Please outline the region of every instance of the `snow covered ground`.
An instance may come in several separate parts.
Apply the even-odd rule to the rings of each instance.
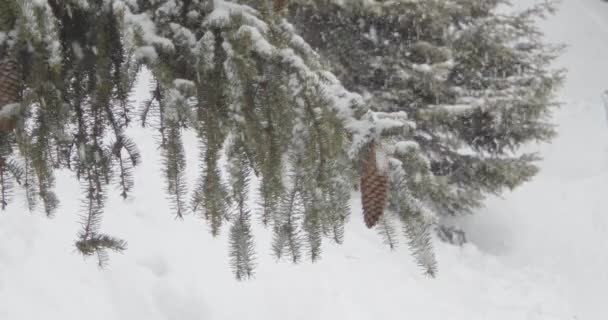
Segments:
[[[542,171],[533,181],[501,198],[491,198],[480,212],[459,222],[466,231],[470,242],[461,248],[439,243],[436,249],[440,267],[437,279],[427,279],[421,275],[404,244],[391,253],[375,233],[365,230],[359,212],[354,210],[344,246],[326,245],[322,262],[297,265],[273,261],[265,232],[258,235],[258,266],[255,280],[243,283],[236,282],[228,268],[226,239],[212,239],[201,219],[190,215],[183,221],[175,220],[169,212],[159,173],[159,160],[149,131],[135,129],[132,134],[141,145],[144,163],[137,171],[135,195],[126,203],[116,197],[109,200],[103,225],[106,232],[129,240],[129,250],[123,255],[112,255],[108,269],[100,271],[93,260],[83,261],[73,248],[73,241],[78,230],[77,217],[80,194],[79,186],[66,173],[58,177],[57,188],[63,201],[57,216],[50,221],[38,213],[30,214],[17,202],[0,215],[0,320],[71,319],[135,320],[178,319],[345,319],[588,320],[606,319],[608,312],[608,171],[608,126],[600,94],[608,88],[608,3],[598,0],[564,0],[560,12],[543,24],[550,41],[567,43],[569,48],[558,64],[569,69],[568,79],[560,95],[565,104],[555,115],[560,135],[551,145],[537,146],[544,157]],[[194,160],[197,148],[191,148],[188,155]],[[359,199],[353,199],[353,207],[358,208]],[[535,0],[517,0],[525,4]]]

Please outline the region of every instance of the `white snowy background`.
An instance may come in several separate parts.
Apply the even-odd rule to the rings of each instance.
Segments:
[[[364,228],[357,198],[353,199],[353,211],[343,247],[326,243],[322,261],[314,264],[306,262],[299,265],[274,261],[270,254],[268,233],[257,232],[258,266],[255,279],[244,283],[235,281],[228,265],[226,238],[213,239],[201,218],[190,215],[182,221],[174,219],[165,198],[157,153],[149,130],[132,130],[143,154],[143,165],[136,171],[136,186],[132,199],[124,202],[116,196],[109,200],[103,224],[104,231],[130,241],[126,254],[112,254],[108,269],[98,270],[94,259],[84,260],[74,250],[81,191],[68,172],[58,174],[57,189],[63,203],[55,218],[48,220],[39,213],[28,213],[20,198],[4,212],[0,212],[0,320],[71,319],[103,320],[280,319],[388,319],[589,320],[608,319],[608,125],[600,94],[608,88],[608,3],[601,0],[563,0],[559,13],[542,23],[550,42],[567,44],[568,48],[556,66],[568,68],[568,79],[558,95],[565,105],[554,113],[559,135],[552,144],[529,147],[540,150],[543,157],[541,173],[531,182],[513,192],[487,201],[487,205],[476,214],[455,222],[467,232],[469,243],[461,247],[436,242],[439,271],[437,279],[424,278],[413,261],[404,242],[392,253],[376,233]],[[195,163],[197,150],[193,147],[188,149],[190,163]],[[141,99],[146,95],[145,85],[135,96]],[[516,0],[519,5],[531,4],[535,0]],[[197,175],[196,166],[190,165],[191,178]],[[188,145],[195,146],[195,138],[190,136]]]

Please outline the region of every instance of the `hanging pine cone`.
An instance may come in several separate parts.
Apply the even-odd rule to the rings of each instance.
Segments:
[[[9,104],[19,102],[20,90],[20,80],[18,64],[13,59],[0,60],[0,111],[2,111],[5,106]],[[15,124],[14,118],[3,116],[0,119],[0,131],[9,131],[13,129]]]
[[[361,178],[361,193],[363,212],[365,224],[369,228],[375,226],[382,215],[386,204],[388,191],[388,178],[387,174],[378,168],[377,163],[375,145],[372,141],[363,162],[363,170]]]

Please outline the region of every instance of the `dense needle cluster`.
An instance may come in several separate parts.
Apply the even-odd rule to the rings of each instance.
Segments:
[[[238,280],[254,275],[255,253],[252,224],[258,222],[272,230],[272,254],[298,262],[305,257],[315,262],[320,257],[323,240],[342,243],[353,187],[360,183],[365,224],[378,230],[392,248],[397,244],[394,223],[399,220],[414,258],[430,276],[436,272],[430,234],[441,216],[468,212],[480,205],[484,195],[520,185],[535,173],[534,154],[516,154],[517,147],[531,140],[549,140],[554,130],[548,121],[553,92],[561,76],[547,67],[557,51],[543,43],[533,21],[552,7],[547,5],[512,14],[499,14],[500,0],[363,1],[171,0],[3,0],[0,4],[0,202],[3,209],[9,204],[14,186],[22,186],[30,210],[41,209],[51,217],[60,205],[54,191],[56,169],[72,170],[82,186],[81,228],[75,246],[85,256],[97,255],[100,266],[108,260],[108,250],[123,251],[127,242],[101,232],[101,220],[109,190],[116,189],[126,199],[133,188],[133,170],[141,161],[136,143],[127,136],[126,129],[136,123],[154,130],[163,162],[165,189],[177,218],[192,213],[207,221],[214,236],[229,224],[230,262]],[[198,136],[200,176],[194,190],[189,190],[185,177],[186,159],[182,137],[185,131],[194,131]],[[133,106],[128,97],[143,68],[151,72],[150,99],[140,106]],[[247,203],[255,192],[259,210],[252,210]],[[251,191],[253,176],[260,186]],[[383,160],[375,159],[380,149]]]
[[[419,218],[407,217],[408,225],[420,222],[416,230],[424,230],[432,220],[440,229],[439,234],[460,232],[442,225],[442,217],[469,213],[480,206],[486,194],[497,194],[506,189],[512,189],[531,178],[537,171],[535,154],[518,151],[520,146],[533,141],[547,141],[554,135],[554,128],[549,118],[551,108],[556,106],[552,93],[561,82],[562,72],[549,67],[561,47],[545,44],[535,22],[553,10],[552,2],[544,2],[521,11],[513,10],[505,0],[343,1],[304,0],[291,3],[290,18],[306,41],[321,54],[332,71],[347,89],[359,93],[381,122],[386,118],[403,123],[399,130],[384,131],[380,144],[389,156],[391,190],[403,188],[389,196],[387,214],[400,216],[404,206]],[[392,248],[397,244],[392,221],[401,219],[381,219],[378,230]]]

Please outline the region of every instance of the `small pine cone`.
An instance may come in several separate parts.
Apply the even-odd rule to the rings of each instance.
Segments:
[[[273,3],[273,9],[275,13],[281,13],[287,7],[288,1],[289,0],[274,0]]]
[[[20,87],[21,85],[19,67],[15,60],[5,59],[0,61],[0,111],[8,104],[20,102]],[[0,131],[9,131],[13,129],[15,124],[15,120],[8,117],[0,117]]]
[[[363,172],[361,178],[361,192],[364,220],[367,227],[371,228],[376,225],[383,213],[386,204],[388,191],[388,177],[386,173],[378,169],[376,158],[375,144],[372,142],[367,152],[366,158],[363,163]]]

